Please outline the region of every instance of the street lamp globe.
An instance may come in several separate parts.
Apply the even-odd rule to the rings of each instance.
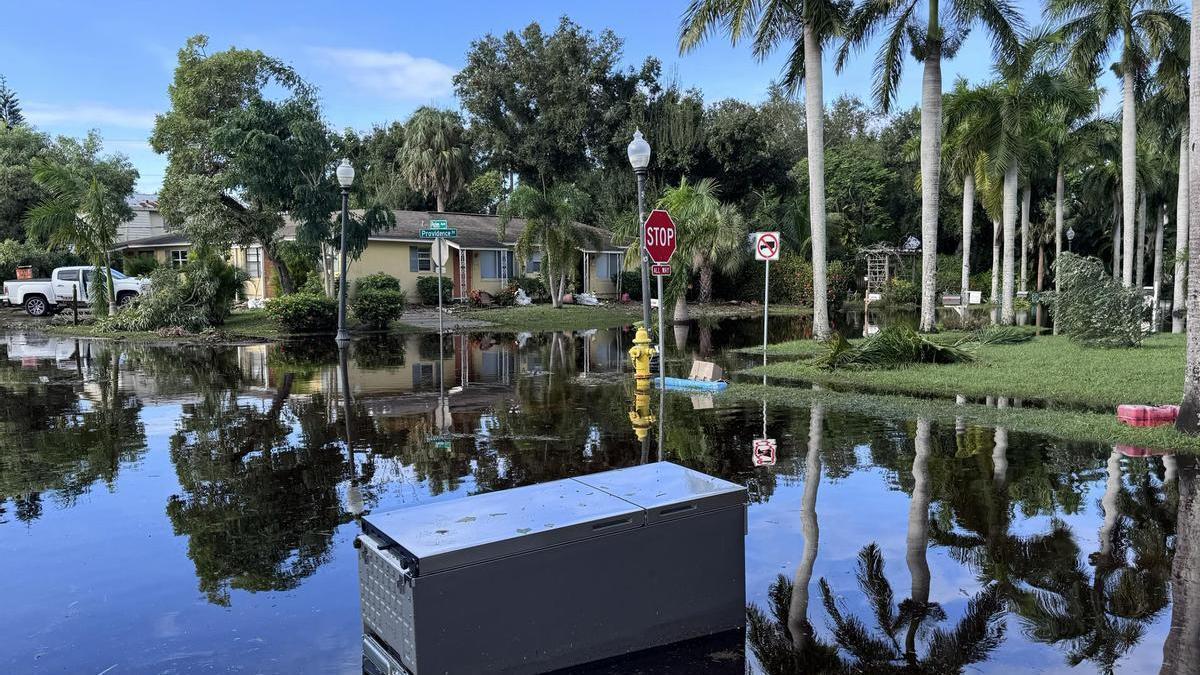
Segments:
[[[1069,242],[1072,241],[1075,237],[1075,232],[1073,228],[1069,228],[1066,232],[1066,236]]]
[[[339,185],[344,189],[349,189],[354,180],[355,175],[355,171],[348,158],[343,158],[336,170],[336,174]]]
[[[651,148],[638,128],[635,132],[632,141],[628,144],[627,153],[630,163],[635,171],[645,170],[649,163],[651,155]]]

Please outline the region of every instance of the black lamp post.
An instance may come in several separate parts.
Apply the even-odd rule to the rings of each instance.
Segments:
[[[648,262],[648,256],[646,251],[645,232],[644,192],[647,169],[651,154],[650,146],[639,130],[635,130],[633,139],[628,146],[627,151],[628,158],[637,178],[637,192],[639,215],[638,227],[639,231],[639,248],[643,312],[643,324],[647,331],[651,331],[650,294],[650,288]]]
[[[342,224],[340,242],[340,263],[339,286],[338,325],[336,340],[340,343],[348,342],[350,338],[346,323],[347,281],[347,240],[349,191],[355,176],[355,171],[348,159],[343,159],[336,170],[337,180],[341,189],[342,205]]]

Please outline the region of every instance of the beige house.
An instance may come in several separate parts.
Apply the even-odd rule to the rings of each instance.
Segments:
[[[183,266],[191,249],[191,241],[183,233],[171,232],[169,233],[125,241],[116,247],[114,251],[127,257],[145,256],[154,258],[160,266]],[[272,272],[273,268],[263,254],[261,246],[255,245],[245,247],[234,245],[225,257],[232,265],[245,272],[247,279],[243,285],[243,296],[248,299],[265,299],[274,295],[271,286]]]
[[[452,299],[465,299],[474,289],[494,293],[508,286],[512,279],[540,273],[540,255],[536,254],[519,269],[514,253],[517,240],[525,225],[524,219],[511,219],[505,228],[504,238],[500,236],[499,217],[491,215],[410,211],[395,211],[396,226],[372,235],[361,256],[349,264],[347,279],[351,286],[360,277],[382,272],[397,278],[411,299],[416,299],[417,283],[421,277],[438,275],[431,257],[431,240],[419,238],[420,230],[429,228],[431,219],[445,220],[448,228],[456,230],[458,235],[449,241],[450,253],[444,273],[453,283]],[[599,296],[615,296],[624,250],[613,245],[609,231],[581,224],[594,238],[593,246],[581,250],[580,269],[576,271],[576,291],[594,293]],[[295,238],[295,225],[290,223],[283,234],[285,239]]]

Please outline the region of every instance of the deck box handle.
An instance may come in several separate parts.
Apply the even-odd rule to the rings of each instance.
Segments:
[[[612,520],[605,522],[597,523],[592,526],[593,531],[597,531],[606,529],[617,526],[628,524],[632,522],[631,516],[619,519]]]

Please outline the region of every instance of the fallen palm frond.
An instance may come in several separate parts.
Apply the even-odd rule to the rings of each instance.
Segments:
[[[849,344],[841,335],[836,333],[823,343],[826,351],[814,358],[813,363],[819,367],[832,370],[841,367],[887,368],[924,363],[956,363],[973,361],[974,357],[972,350],[976,342],[944,343],[925,337],[908,327],[887,327],[856,345]]]
[[[1026,342],[1032,339],[1036,333],[1034,329],[1027,327],[992,325],[975,331],[961,340],[958,344],[975,343],[982,345],[993,345],[1016,344]]]

